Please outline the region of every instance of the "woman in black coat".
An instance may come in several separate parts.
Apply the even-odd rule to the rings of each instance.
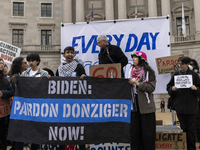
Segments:
[[[9,98],[13,96],[14,95],[14,91],[10,84],[10,83],[4,76],[3,71],[4,67],[4,63],[3,59],[0,58],[0,102],[1,100],[0,104],[3,105],[2,102],[2,100],[9,103]],[[0,149],[4,149],[6,150],[7,144],[6,140],[7,132],[6,132],[7,130],[9,117],[7,116],[1,117],[0,115]]]

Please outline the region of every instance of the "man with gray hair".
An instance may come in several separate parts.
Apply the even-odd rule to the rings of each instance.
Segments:
[[[98,56],[99,62],[99,64],[104,64],[117,63],[121,63],[121,77],[124,78],[124,75],[123,68],[126,64],[127,66],[128,61],[127,57],[125,55],[122,51],[120,47],[113,45],[111,45],[108,41],[108,39],[106,35],[99,35],[97,38],[97,42],[99,47],[101,48],[100,52]]]

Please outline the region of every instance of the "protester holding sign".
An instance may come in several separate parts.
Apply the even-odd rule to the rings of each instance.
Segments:
[[[29,54],[28,54],[26,58],[31,68],[22,72],[21,76],[34,77],[40,77],[47,76],[47,78],[50,78],[50,75],[48,75],[48,72],[38,67],[38,64],[39,66],[41,59],[40,61],[40,56],[36,53],[31,53]],[[23,147],[24,143],[22,142],[16,142],[16,144],[15,149],[18,150],[23,150]],[[36,150],[40,147],[39,146],[35,144],[31,144],[31,150]],[[17,79],[16,76],[13,76],[13,82],[17,83]],[[27,64],[25,60],[20,60],[22,61],[21,62],[23,61],[24,67],[28,65],[25,64]],[[19,74],[20,73],[22,69],[21,67]],[[22,65],[20,66],[22,67]]]
[[[13,90],[16,90],[16,85],[12,80],[12,79],[13,76],[17,76],[21,75],[22,72],[28,69],[28,65],[26,60],[22,57],[16,57],[13,61],[11,67],[10,74],[9,74],[11,78],[11,81],[10,81],[12,85]],[[17,143],[14,143],[14,145],[23,147],[23,143],[19,142],[15,142]],[[12,108],[13,99],[12,97],[11,104],[10,104],[11,106]],[[14,146],[11,148],[15,148]]]
[[[127,65],[128,64],[128,60],[124,53],[122,51],[120,47],[113,45],[111,45],[108,41],[108,39],[106,35],[100,35],[97,37],[97,41],[98,45],[101,49],[101,50],[98,56],[99,62],[99,64],[103,64],[116,63],[121,63],[121,75],[123,79],[124,77],[123,67]]]
[[[178,58],[178,62],[180,69],[180,70],[175,71],[171,78],[171,79],[167,85],[167,90],[172,99],[173,103],[173,108],[176,110],[178,118],[180,123],[181,128],[185,133],[186,131],[187,139],[187,149],[190,150],[196,150],[195,142],[196,140],[196,135],[195,137],[196,129],[196,119],[197,111],[198,97],[200,93],[200,81],[199,77],[197,73],[189,69],[189,65],[191,61],[190,57],[185,56]],[[188,87],[187,88],[187,84],[190,84],[192,81],[192,86]],[[177,88],[174,84],[180,85],[181,88]],[[185,76],[191,76],[191,80]]]
[[[0,58],[0,149],[4,149],[5,148],[6,150],[7,144],[6,139],[7,135],[6,131],[8,127],[7,124],[8,126],[8,116],[10,113],[11,112],[6,113],[6,117],[4,113],[9,110],[11,109],[9,108],[3,107],[4,103],[3,101],[7,101],[8,104],[9,102],[9,98],[13,96],[14,94],[14,92],[11,87],[9,82],[4,76],[3,70],[4,68],[4,62],[2,58]]]
[[[11,81],[10,81],[12,85],[12,87],[15,91],[16,85],[12,80],[13,76],[17,76],[21,75],[22,72],[28,69],[28,65],[26,60],[22,57],[18,57],[14,59],[11,66],[10,74],[9,74],[11,78]],[[11,105],[12,106],[13,99],[12,98]]]
[[[69,46],[68,46],[64,49],[64,53],[63,56],[66,60],[66,62],[65,63],[61,63],[61,64],[58,69],[56,73],[56,76],[67,77],[68,77],[75,76],[73,77],[80,76],[82,78],[86,76],[85,70],[83,66],[75,59],[74,60],[75,55],[75,51],[73,47]],[[79,149],[81,150],[85,150],[85,145],[79,145]],[[59,148],[59,150],[65,150],[65,146],[64,145],[60,145]]]
[[[128,76],[129,80],[129,83],[133,85],[132,92],[133,105],[133,109],[131,113],[131,134],[130,132],[131,140],[131,150],[155,150],[156,128],[155,110],[156,111],[152,92],[155,90],[156,82],[155,73],[153,69],[149,66],[147,61],[147,57],[145,53],[141,51],[139,51],[130,55],[133,59],[133,65],[130,69]]]

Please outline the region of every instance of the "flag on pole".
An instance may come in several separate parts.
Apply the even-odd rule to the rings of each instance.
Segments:
[[[185,38],[186,36],[186,27],[185,22],[184,11],[184,7],[182,2],[182,33]]]
[[[137,18],[137,0],[136,0],[136,4],[135,11],[135,18]]]
[[[90,20],[90,22],[93,22],[94,21],[93,12],[93,2],[91,2],[92,4],[92,10]]]

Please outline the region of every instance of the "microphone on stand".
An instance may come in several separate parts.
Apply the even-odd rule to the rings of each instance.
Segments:
[[[109,53],[109,46],[110,45],[106,44],[105,49],[107,53],[108,57],[113,64],[114,62],[110,56]]]
[[[110,45],[106,44],[105,47],[107,54],[109,54],[109,51],[108,46]]]

